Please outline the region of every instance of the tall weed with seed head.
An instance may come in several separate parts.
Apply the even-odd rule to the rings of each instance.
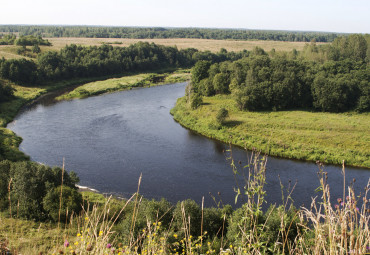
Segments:
[[[356,195],[352,185],[348,186],[343,192],[343,198],[336,198],[337,204],[333,205],[331,197],[329,184],[327,182],[327,174],[320,163],[320,170],[319,174],[320,178],[320,189],[322,192],[322,201],[318,202],[316,197],[313,200],[310,209],[302,207],[300,213],[300,217],[308,221],[306,225],[306,233],[310,233],[313,240],[307,239],[307,235],[299,237],[301,241],[297,243],[297,251],[301,253],[324,254],[364,254],[370,252],[370,214],[368,194],[370,187],[370,178],[363,194]],[[345,171],[343,162],[343,175],[345,181]]]

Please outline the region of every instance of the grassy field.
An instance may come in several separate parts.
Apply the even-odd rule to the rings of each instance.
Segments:
[[[370,168],[370,114],[345,113],[341,114],[301,111],[261,112],[242,112],[237,109],[233,100],[228,96],[216,96],[203,99],[203,105],[195,110],[190,110],[184,98],[179,99],[176,106],[171,112],[176,120],[186,127],[209,137],[250,149],[254,149],[270,155],[303,160],[314,161],[319,160],[326,163],[341,164],[343,159],[347,165],[358,166]],[[216,123],[216,113],[222,106],[229,111],[229,116],[223,125]]]
[[[190,79],[190,70],[179,70],[172,73],[165,73],[161,74],[153,73],[146,73],[109,79],[101,81],[97,81],[85,84],[64,95],[57,97],[57,100],[67,100],[75,98],[81,98],[117,91],[130,89],[136,87],[141,87],[157,85],[174,83],[179,82],[183,82]]]
[[[108,43],[114,46],[125,47],[140,41],[149,42],[153,42],[156,44],[168,46],[176,46],[178,49],[195,48],[202,51],[208,50],[212,52],[218,52],[222,47],[229,51],[251,50],[257,46],[262,48],[266,51],[270,51],[273,48],[278,51],[290,51],[294,49],[298,50],[302,50],[306,43],[304,42],[294,42],[272,41],[247,41],[225,40],[197,39],[180,39],[182,38],[174,39],[131,39],[109,38],[46,38],[54,45],[50,47],[46,46],[40,46],[42,52],[53,50],[57,51],[66,46],[72,44],[90,46],[88,45],[99,46],[104,43]],[[3,57],[7,59],[14,58],[20,58],[21,56],[16,54],[17,46],[9,46],[5,45],[0,47],[0,58]],[[316,44],[322,44],[321,42]]]

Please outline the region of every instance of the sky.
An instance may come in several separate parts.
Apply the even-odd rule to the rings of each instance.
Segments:
[[[0,9],[0,24],[63,25],[85,25],[118,26],[172,27],[236,28],[282,30],[318,31],[354,33],[370,33],[370,0],[252,0],[137,0],[8,0],[1,0]]]

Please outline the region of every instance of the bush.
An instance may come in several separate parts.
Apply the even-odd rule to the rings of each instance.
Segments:
[[[216,116],[216,119],[218,123],[223,124],[225,120],[229,115],[229,114],[228,110],[222,107],[222,108],[219,109]]]
[[[60,221],[63,222],[67,220],[73,213],[77,214],[81,211],[82,207],[83,200],[82,199],[82,195],[75,189],[65,186],[64,185],[62,193],[62,201],[60,213]],[[46,212],[50,218],[56,222],[59,220],[60,197],[61,187],[59,186],[48,191],[46,195],[43,200],[43,207]]]
[[[197,109],[203,102],[202,96],[200,94],[196,93],[192,93],[191,96],[190,100],[190,104],[192,109]]]

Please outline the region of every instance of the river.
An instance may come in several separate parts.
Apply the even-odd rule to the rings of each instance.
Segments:
[[[52,166],[61,166],[64,157],[66,169],[75,171],[80,178],[80,185],[93,188],[103,193],[109,193],[124,197],[128,197],[136,191],[139,177],[142,172],[140,192],[144,197],[159,199],[163,197],[172,202],[190,198],[199,203],[205,196],[205,206],[215,206],[213,196],[224,203],[234,204],[235,192],[234,193],[235,181],[227,156],[228,145],[198,135],[175,122],[169,112],[178,98],[184,95],[185,83],[130,90],[83,99],[53,103],[46,100],[25,108],[8,127],[24,139],[19,148],[30,156],[32,160]],[[298,181],[292,196],[296,205],[310,205],[312,197],[321,195],[313,191],[319,186],[318,169],[315,163],[268,157],[266,179],[267,202],[281,204],[282,198],[279,177],[286,188]],[[332,198],[342,197],[343,179],[340,166],[326,166]],[[346,180],[351,181],[356,178],[355,189],[362,192],[369,179],[370,171],[366,169],[346,167]],[[250,153],[234,147],[233,152],[234,159],[245,164]]]

